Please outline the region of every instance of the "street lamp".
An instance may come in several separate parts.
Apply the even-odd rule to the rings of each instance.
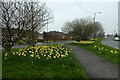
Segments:
[[[94,13],[94,18],[93,18],[94,24],[93,24],[93,28],[95,28],[95,19],[96,19],[96,14],[100,14],[102,12]],[[96,34],[94,30],[93,36],[94,35],[94,40],[95,40],[95,35]],[[95,29],[94,29],[95,30]]]
[[[48,42],[48,20],[47,22],[47,44]]]
[[[99,13],[94,13],[94,19],[93,17],[95,23],[96,14],[100,14],[102,12],[97,12]]]

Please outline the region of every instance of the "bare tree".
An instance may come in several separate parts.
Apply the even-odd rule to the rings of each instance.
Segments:
[[[77,40],[84,39],[85,40],[89,38],[93,33],[97,33],[96,34],[100,32],[101,31],[103,31],[102,25],[98,22],[95,23],[95,27],[93,27],[93,24],[92,19],[86,18],[88,19],[83,18],[82,19],[78,19],[74,20],[71,22],[66,22],[64,26],[62,27],[62,31],[65,32],[70,33],[68,32],[72,32],[72,36]]]
[[[64,26],[61,28],[64,33],[70,33],[68,32],[73,31],[73,26],[71,22],[67,21],[68,22],[65,22]]]
[[[2,37],[3,35],[2,42],[2,46],[8,53],[10,51],[12,46],[14,45],[14,41],[13,38],[14,34],[12,32],[12,30],[11,30],[14,25],[13,24],[14,15],[16,10],[14,7],[14,3],[12,2],[0,2],[0,15],[1,13],[0,18],[0,22],[2,29]]]
[[[26,14],[28,15],[27,19],[30,21],[26,23],[30,23],[29,24],[27,28],[29,28],[30,31],[31,29],[31,34],[30,32],[31,36],[29,37],[30,39],[30,43],[31,41],[33,46],[34,44],[34,36],[35,38],[34,34],[35,36],[34,32],[37,31],[41,30],[44,26],[52,21],[53,17],[53,15],[51,15],[50,11],[49,13],[49,9],[48,11],[47,8],[46,3],[32,2],[27,3],[26,1],[25,5],[26,11],[30,13]],[[39,6],[40,5],[42,6]],[[27,9],[28,8],[30,9]]]
[[[42,29],[46,24],[51,22],[53,18],[53,17],[49,11],[48,9],[47,11],[46,3],[32,2],[6,2],[2,1],[1,3],[0,1],[0,22],[1,26],[0,27],[2,27],[2,37],[3,35],[2,42],[2,47],[7,51],[5,52],[10,52],[11,49],[13,45],[15,45],[17,41],[22,39],[23,37],[27,36],[27,33],[25,32],[29,31],[32,32],[32,36],[31,39],[34,40],[34,31],[38,31]]]
[[[105,35],[104,30],[100,22],[95,22],[94,30],[95,34],[95,37],[104,37]]]

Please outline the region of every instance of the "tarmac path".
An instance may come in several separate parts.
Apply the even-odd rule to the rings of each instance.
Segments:
[[[72,50],[72,54],[73,53],[80,63],[81,64],[82,64],[85,69],[87,73],[89,78],[114,78],[118,78],[118,65],[113,64],[106,60],[88,51],[86,51],[86,50],[81,48],[77,46],[68,45],[66,46]],[[111,79],[113,80],[115,80],[113,79]],[[118,79],[115,79],[116,80]]]

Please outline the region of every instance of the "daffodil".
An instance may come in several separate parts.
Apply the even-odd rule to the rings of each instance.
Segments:
[[[26,56],[26,54],[22,55],[25,56]]]
[[[69,55],[70,51],[70,50],[64,47],[64,45],[48,45],[50,46],[46,45],[48,46],[44,45],[44,46],[40,46],[30,47],[19,49],[17,53],[16,51],[16,53],[18,56],[23,55],[25,58],[25,56],[29,56],[33,58],[34,57],[40,59],[40,56],[46,57],[46,59],[50,59],[55,58],[53,59],[65,57]],[[15,55],[15,52],[11,52],[14,54]]]
[[[7,59],[7,57],[4,58]]]
[[[7,53],[4,55],[7,56],[9,54]]]
[[[15,52],[12,52],[13,55],[15,55]]]
[[[40,57],[37,58],[40,59]]]
[[[34,57],[34,54],[29,55],[32,57]]]
[[[111,50],[111,53],[113,53],[113,50]]]

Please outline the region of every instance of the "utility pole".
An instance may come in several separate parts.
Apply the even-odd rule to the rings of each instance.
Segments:
[[[95,22],[96,13],[94,13],[94,19],[93,17],[94,24],[93,25],[94,27],[92,28],[95,28]],[[95,29],[94,30],[94,34],[93,32],[94,40],[95,42]]]
[[[47,44],[48,42],[48,19],[47,21]]]
[[[96,16],[96,14],[100,14],[102,12],[97,12],[99,13],[94,13],[94,18],[93,19],[94,25],[93,23],[93,28],[95,28],[95,25],[96,20],[95,22]],[[93,34],[94,38],[94,42],[95,41],[96,35],[95,29],[94,30]]]

